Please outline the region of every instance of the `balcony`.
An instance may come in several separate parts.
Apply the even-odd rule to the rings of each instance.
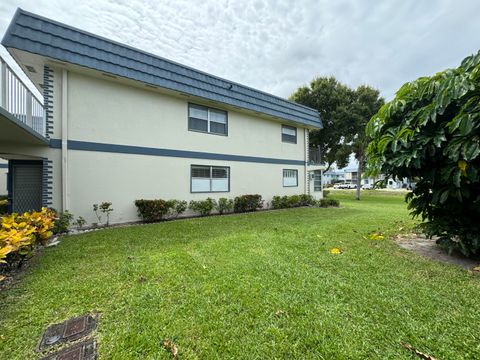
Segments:
[[[46,133],[45,111],[41,100],[34,95],[20,78],[8,65],[4,59],[0,57],[0,100],[1,114],[5,122],[9,121],[10,123],[4,125],[8,128],[11,127],[16,127],[24,131],[29,132],[35,137],[45,140]],[[9,140],[16,140],[14,137]]]
[[[309,155],[308,160],[309,171],[316,170],[323,170],[326,168],[326,164],[322,161],[320,148],[316,146],[311,146],[309,149]]]

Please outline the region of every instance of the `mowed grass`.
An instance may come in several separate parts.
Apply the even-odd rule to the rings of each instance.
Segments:
[[[179,358],[198,359],[412,359],[416,356],[401,347],[401,341],[411,344],[414,348],[441,359],[480,359],[480,300],[480,278],[459,268],[425,259],[401,249],[389,239],[381,241],[366,240],[363,236],[377,229],[389,235],[412,226],[402,195],[364,192],[362,202],[354,201],[354,192],[332,192],[331,196],[341,199],[342,207],[338,209],[307,208],[185,220],[102,231],[64,238],[59,246],[46,249],[19,284],[0,294],[0,359],[35,359],[41,355],[35,350],[43,330],[50,324],[90,312],[102,313],[96,335],[100,359],[170,359],[172,355],[162,347],[163,339],[170,339],[177,345]],[[343,255],[332,255],[329,251],[333,247],[342,247]]]

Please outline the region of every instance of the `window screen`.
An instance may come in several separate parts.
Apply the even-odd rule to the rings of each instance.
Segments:
[[[297,129],[294,127],[289,126],[285,125],[282,125],[282,141],[285,142],[297,144]]]
[[[205,132],[214,134],[227,135],[228,133],[228,129],[227,112],[221,110],[209,108],[201,105],[189,104],[189,117],[188,122],[189,130],[196,131]]]
[[[229,192],[229,167],[203,166],[191,165],[191,192]]]
[[[283,172],[283,186],[286,187],[294,187],[298,186],[298,170],[290,169],[284,169]]]

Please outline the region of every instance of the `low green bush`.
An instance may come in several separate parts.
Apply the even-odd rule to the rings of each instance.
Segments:
[[[188,206],[188,205],[187,201],[175,200],[169,200],[168,202],[167,200],[168,215],[171,217],[176,218],[187,210]]]
[[[274,196],[272,199],[270,204],[272,209],[278,209],[287,208],[288,206],[288,196]]]
[[[323,198],[327,198],[330,193],[330,191],[328,190],[323,190]]]
[[[241,212],[250,212],[255,211],[262,208],[264,202],[261,195],[257,194],[249,194],[240,196],[234,198],[234,212],[238,213]]]
[[[74,215],[72,214],[67,210],[65,212],[57,213],[56,214],[56,218],[54,223],[53,230],[52,230],[54,234],[58,234],[67,233],[72,222],[74,218]]]
[[[315,199],[310,195],[304,194],[299,195],[283,196],[273,196],[271,203],[271,208],[275,209],[290,208],[305,206],[312,206],[316,204]]]
[[[136,200],[135,203],[139,216],[146,222],[152,222],[161,221],[168,212],[169,208],[172,204],[162,199],[150,200],[146,200],[142,199],[140,200]]]
[[[321,207],[339,207],[340,203],[339,200],[328,198],[323,198],[318,201],[318,206]]]
[[[202,216],[206,216],[210,214],[216,206],[217,205],[215,200],[211,198],[207,198],[206,200],[198,201],[193,201],[195,200],[190,201],[189,208],[191,210],[198,213]]]
[[[232,212],[234,205],[234,203],[232,199],[222,198],[221,197],[218,201],[216,208],[219,214],[222,214]]]

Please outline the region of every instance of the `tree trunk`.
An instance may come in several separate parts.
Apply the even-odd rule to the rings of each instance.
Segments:
[[[361,183],[362,175],[362,170],[363,156],[360,156],[358,159],[357,179],[356,200],[360,200]]]

